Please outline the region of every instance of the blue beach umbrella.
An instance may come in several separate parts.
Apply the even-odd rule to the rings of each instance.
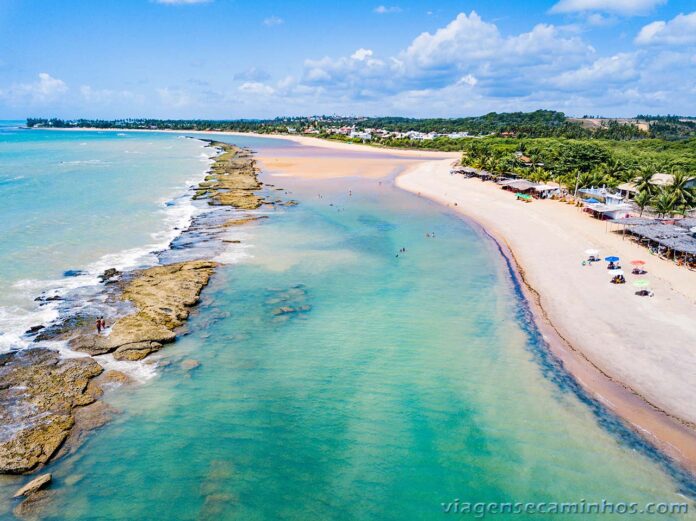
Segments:
[[[610,262],[617,262],[621,259],[618,257],[614,256],[610,256],[605,258],[605,261]]]
[[[590,198],[585,200],[586,203],[593,204],[599,203],[600,201],[594,198]]]

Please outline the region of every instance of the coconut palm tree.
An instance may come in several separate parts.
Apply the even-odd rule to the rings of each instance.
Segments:
[[[653,208],[659,216],[670,216],[674,214],[677,206],[677,196],[668,188],[662,188],[653,200]]]
[[[656,167],[652,164],[648,163],[641,166],[636,170],[636,176],[634,181],[638,192],[647,192],[651,196],[655,195],[656,189],[655,185],[652,184],[652,178],[656,171]]]
[[[646,191],[641,191],[635,196],[634,201],[638,207],[640,211],[640,216],[642,217],[643,212],[646,207],[650,204],[652,198],[650,194]]]
[[[534,167],[531,171],[529,175],[530,180],[537,182],[548,182],[551,176],[549,172],[542,168],[538,167]]]
[[[674,214],[683,217],[687,217],[689,213],[690,209],[690,208],[684,205],[680,205],[675,208]]]
[[[673,193],[676,198],[676,202],[677,206],[682,206],[686,208],[691,208],[696,204],[696,200],[693,188],[688,188],[687,185],[690,181],[693,181],[694,177],[687,175],[684,171],[674,170],[673,173],[673,181],[669,189]]]
[[[610,179],[606,184],[609,185],[613,185],[617,184],[623,178],[625,174],[628,170],[627,166],[620,160],[615,158],[601,165],[601,170],[604,176]]]

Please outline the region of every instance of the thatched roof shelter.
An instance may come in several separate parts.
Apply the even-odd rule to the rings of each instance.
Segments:
[[[690,233],[688,228],[683,227],[670,224],[654,224],[650,225],[639,225],[628,228],[629,232],[640,237],[647,239],[672,250],[679,253],[696,254],[696,239]]]

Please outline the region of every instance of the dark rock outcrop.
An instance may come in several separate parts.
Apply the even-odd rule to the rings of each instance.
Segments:
[[[9,353],[0,356],[0,415],[2,422],[0,433],[0,473],[23,473],[33,470],[48,461],[63,444],[75,422],[74,409],[94,402],[96,398],[94,390],[88,386],[91,379],[102,373],[102,367],[90,357],[67,359],[61,359],[57,352],[38,348]]]
[[[114,268],[110,268],[106,270],[97,278],[103,283],[107,283],[105,282],[110,281],[115,278],[116,278],[122,274],[120,271]]]

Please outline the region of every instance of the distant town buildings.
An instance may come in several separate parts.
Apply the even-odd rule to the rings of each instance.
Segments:
[[[393,131],[377,128],[372,128],[358,129],[354,126],[335,126],[325,127],[321,130],[326,134],[333,135],[343,135],[348,137],[365,141],[370,141],[375,137],[383,139],[389,138],[400,139],[408,139],[418,141],[432,140],[439,137],[446,137],[452,139],[457,139],[471,137],[468,132],[454,132],[448,133],[409,131],[405,132]],[[305,131],[305,133],[321,133],[315,129],[315,131],[309,132]]]

